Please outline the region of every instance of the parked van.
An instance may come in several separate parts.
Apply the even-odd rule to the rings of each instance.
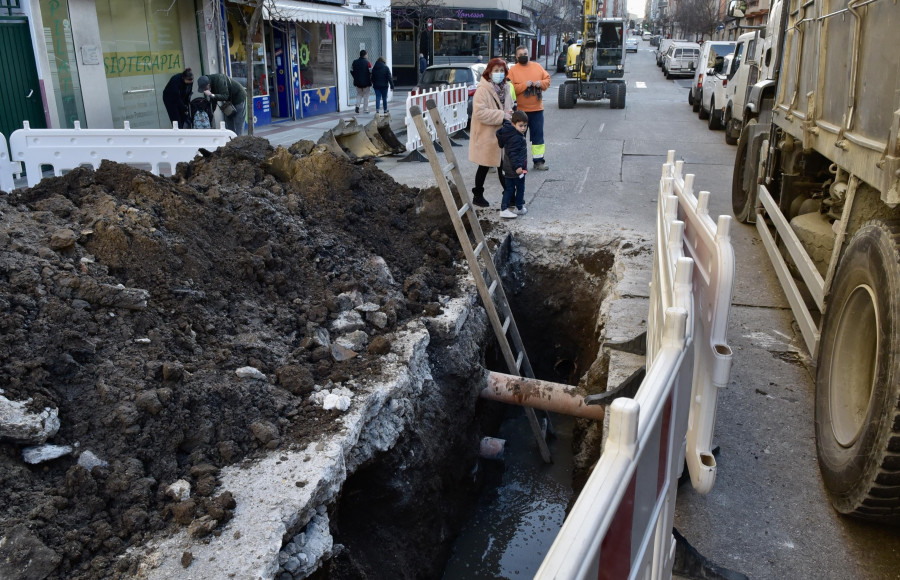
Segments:
[[[730,54],[718,58],[715,65],[705,77],[701,95],[699,114],[700,119],[708,119],[708,129],[713,130],[720,129],[722,125],[723,105],[726,99],[726,89],[732,69],[734,54]]]
[[[662,66],[665,55],[672,43],[681,42],[688,42],[684,39],[670,39],[660,39],[656,55],[657,66],[661,67]]]
[[[671,79],[675,76],[692,76],[698,66],[700,54],[700,45],[695,43],[685,42],[678,42],[672,44],[667,51],[662,68],[667,79]]]
[[[688,94],[688,102],[692,107],[694,112],[700,111],[701,95],[705,77],[715,66],[717,59],[724,59],[725,56],[734,52],[736,42],[706,42],[701,45],[699,62],[694,75],[694,80]]]
[[[737,144],[743,125],[743,111],[750,88],[757,82],[759,75],[758,41],[758,35],[755,31],[743,34],[738,39],[732,67],[732,77],[727,88],[725,105],[723,115],[723,123],[725,130],[725,141],[730,144]]]

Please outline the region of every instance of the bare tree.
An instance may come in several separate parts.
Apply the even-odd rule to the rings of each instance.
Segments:
[[[685,34],[699,35],[702,39],[713,34],[720,19],[719,10],[719,0],[679,0],[674,19]]]
[[[558,37],[567,32],[574,32],[575,28],[574,24],[567,19],[567,11],[569,4],[568,0],[545,0],[539,3],[538,9],[534,13],[533,24],[537,32],[545,37],[545,45],[549,46],[551,36],[555,35]],[[544,67],[549,68],[549,50],[545,56],[545,62]]]
[[[414,32],[415,53],[416,57],[415,63],[417,74],[418,72],[418,60],[417,56],[422,50],[422,35],[426,31],[429,18],[433,21],[440,16],[443,6],[441,0],[393,0],[391,4],[398,16],[407,20],[412,24]]]

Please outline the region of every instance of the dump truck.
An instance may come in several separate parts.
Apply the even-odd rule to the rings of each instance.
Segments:
[[[609,99],[612,110],[625,108],[626,86],[624,79],[625,40],[625,21],[620,18],[599,18],[597,12],[602,0],[584,0],[583,38],[580,47],[576,45],[569,47],[571,58],[575,62],[567,67],[567,79],[558,91],[558,105],[560,109],[570,109],[574,107],[578,99],[593,101]]]
[[[759,33],[758,74],[742,109],[743,121],[736,154],[732,191],[733,213],[740,222],[755,223],[815,365],[815,434],[820,470],[833,506],[840,513],[868,519],[897,520],[900,515],[900,244],[900,74],[898,70],[900,7],[888,0],[772,0],[768,23]],[[732,0],[727,11],[736,18],[742,18],[747,5],[741,0]]]

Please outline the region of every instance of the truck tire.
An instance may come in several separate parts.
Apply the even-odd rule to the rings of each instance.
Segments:
[[[688,104],[692,106],[693,106],[695,101],[694,100],[693,94],[693,90],[689,90],[688,93]]]
[[[698,93],[698,97],[693,100],[692,105],[692,111],[696,113],[700,111],[701,110],[702,98],[702,91]]]
[[[620,109],[624,109],[625,107],[626,85],[623,83],[615,83],[613,89],[615,96],[615,107],[612,106],[612,99],[611,102],[611,108]]]
[[[717,130],[721,128],[721,120],[717,111],[716,110],[714,98],[710,101],[710,109],[708,115],[708,130]]]
[[[862,518],[889,521],[900,520],[900,349],[900,222],[885,222],[875,220],[866,224],[853,236],[838,267],[824,321],[819,349],[815,401],[815,424],[818,459],[824,482],[834,507],[840,513]]]
[[[574,94],[575,92],[575,83],[568,82],[563,84],[558,92],[558,105],[560,109],[570,109],[574,108],[575,102]]]
[[[756,189],[758,176],[758,164],[749,162],[751,132],[757,124],[756,119],[752,119],[743,127],[738,144],[734,166],[732,184],[732,207],[735,218],[742,223],[755,223],[756,218],[755,208],[757,199]],[[745,186],[745,171],[751,172],[747,177],[747,186]]]
[[[612,83],[608,85],[609,105],[611,110],[618,109],[618,101],[619,97],[618,84]]]
[[[732,117],[731,109],[728,109],[725,114],[724,122],[723,123],[725,131],[725,140],[726,144],[732,145],[736,145],[738,141],[740,135],[740,131],[739,129],[736,136],[732,136],[734,121]]]

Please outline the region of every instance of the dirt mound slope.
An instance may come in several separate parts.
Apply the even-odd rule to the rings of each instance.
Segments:
[[[60,429],[47,443],[73,446],[70,454],[34,466],[23,461],[22,441],[0,440],[0,538],[7,537],[0,577],[127,578],[135,567],[124,551],[169,525],[192,525],[197,534],[212,532],[209,521],[226,522],[234,504],[227,490],[216,489],[218,469],[261,451],[311,441],[332,425],[334,416],[309,399],[315,385],[344,382],[363,373],[378,373],[380,356],[391,347],[384,335],[412,316],[438,313],[442,296],[452,294],[460,258],[440,216],[422,214],[422,193],[396,183],[371,162],[357,164],[319,150],[302,157],[271,148],[266,141],[244,136],[163,178],[123,165],[104,162],[96,172],[82,168],[0,200],[0,388],[7,400],[28,402],[29,410],[58,409]],[[165,489],[180,478],[191,484],[191,500],[177,503]]]

